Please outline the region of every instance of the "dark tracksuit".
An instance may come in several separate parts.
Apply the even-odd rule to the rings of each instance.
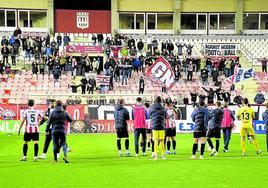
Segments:
[[[156,103],[150,108],[149,112],[151,119],[152,129],[155,130],[163,130],[165,129],[166,117],[166,110],[160,103]]]
[[[44,145],[43,153],[46,154],[49,147],[50,143],[52,139],[52,134],[51,130],[52,132],[51,126],[48,131],[49,133],[50,134],[46,135]],[[53,109],[49,108],[48,109],[45,114],[45,116],[49,118],[51,113],[52,113]],[[45,121],[46,120],[42,120],[40,123],[41,126]]]
[[[209,130],[207,135],[207,139],[209,146],[213,149],[214,147],[212,142],[210,138],[214,137],[218,139],[220,138],[221,134],[221,124],[224,113],[222,109],[218,108],[214,109],[213,109],[209,115],[210,122],[209,123]],[[216,140],[216,151],[220,150],[219,149],[219,140]]]
[[[199,138],[206,137],[206,133],[208,125],[208,121],[209,113],[208,109],[205,107],[199,107],[195,109],[192,114],[192,119],[194,123],[194,138]],[[192,150],[192,154],[195,155],[198,147],[198,143],[194,143],[193,146]],[[203,155],[205,148],[205,143],[202,143],[201,146],[201,150],[200,154]]]
[[[54,150],[54,160],[57,161],[57,153],[59,153],[60,149],[60,147],[66,144],[66,121],[71,122],[72,122],[72,120],[68,113],[63,110],[62,107],[63,106],[57,106],[50,115],[50,116],[48,120],[46,128],[46,132],[49,132],[49,129],[52,124],[52,134]]]
[[[208,123],[209,112],[207,108],[203,107],[199,107],[195,109],[192,114],[192,119],[194,123],[194,131],[197,132],[203,132],[207,131]]]
[[[115,122],[115,128],[117,132],[117,147],[120,152],[121,148],[121,138],[126,138],[125,143],[125,147],[127,151],[129,148],[129,141],[128,137],[129,137],[128,133],[127,124],[127,120],[131,119],[130,118],[129,113],[127,109],[121,105],[116,105],[115,108],[114,116]]]

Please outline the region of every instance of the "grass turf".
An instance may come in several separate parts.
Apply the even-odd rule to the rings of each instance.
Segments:
[[[188,134],[177,134],[177,154],[167,156],[168,160],[164,161],[160,159],[156,162],[150,158],[151,152],[148,152],[146,157],[125,157],[119,158],[116,148],[115,134],[102,134],[68,135],[68,143],[72,150],[69,156],[71,163],[66,165],[62,160],[57,164],[51,163],[52,157],[52,147],[50,146],[47,159],[33,162],[33,143],[29,143],[28,158],[28,162],[19,162],[22,151],[22,136],[13,135],[9,136],[2,134],[0,136],[0,183],[1,187],[177,187],[181,186],[186,187],[266,187],[266,176],[268,172],[268,156],[265,150],[265,135],[257,135],[263,153],[259,156],[256,155],[253,145],[246,144],[247,154],[246,158],[241,156],[239,135],[233,135],[230,146],[230,153],[226,153],[220,152],[217,157],[209,157],[209,151],[205,152],[205,160],[190,160],[192,144],[192,135]],[[44,139],[44,135],[40,135],[40,142],[39,153],[42,153]],[[130,136],[130,150],[132,155],[134,154],[133,135]],[[121,145],[124,146],[124,141]]]

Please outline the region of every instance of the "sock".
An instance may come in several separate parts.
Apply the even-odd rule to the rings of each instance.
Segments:
[[[125,146],[126,150],[129,150],[129,139],[126,139],[125,142]]]
[[[26,156],[27,156],[28,144],[24,144],[23,147],[23,155]]]
[[[166,143],[167,147],[167,151],[170,151],[171,143],[172,142],[168,141]]]
[[[55,148],[53,152],[54,156],[54,160],[57,161],[57,150]]]
[[[38,143],[36,144],[34,144],[34,157],[37,157],[39,148]]]
[[[156,151],[154,149],[155,145],[153,140],[151,140],[152,144],[152,152]]]
[[[143,143],[141,141],[140,145],[141,149],[143,147]]]
[[[117,146],[118,150],[121,150],[121,139],[118,139],[117,142]]]
[[[160,142],[161,152],[162,156],[164,156],[165,150],[165,146],[163,141]]]
[[[62,148],[64,155],[64,157],[67,157],[67,145],[65,144],[63,144]]]
[[[156,154],[157,156],[158,148],[158,144],[154,144],[154,151]]]
[[[201,148],[200,155],[203,155],[204,153],[205,148],[205,144],[201,144]]]
[[[254,139],[253,142],[256,152],[257,151],[259,150],[257,139]]]
[[[199,144],[195,143],[194,142],[192,150],[192,154],[195,155],[198,147],[198,145]]]
[[[147,145],[148,148],[150,148],[150,142],[148,142]]]
[[[175,152],[176,148],[176,140],[173,140],[172,143],[173,149]]]
[[[220,142],[221,141],[217,139],[216,142],[216,150],[218,153],[219,150]]]
[[[245,141],[242,141],[241,139],[241,144],[242,152],[245,153]]]
[[[210,138],[207,138],[207,141],[209,145],[211,148],[211,149],[215,149],[214,148],[213,144]]]

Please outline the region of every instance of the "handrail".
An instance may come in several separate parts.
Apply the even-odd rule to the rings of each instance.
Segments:
[[[252,68],[253,68],[254,62],[254,58],[252,53],[241,43],[240,44],[240,49],[244,54],[246,57],[251,63],[252,64]]]

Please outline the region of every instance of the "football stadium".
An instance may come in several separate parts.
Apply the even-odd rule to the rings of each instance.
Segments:
[[[0,7],[0,163],[0,187],[175,187],[265,187],[268,170],[268,78],[267,72],[268,50],[268,0],[69,0],[0,0]]]

